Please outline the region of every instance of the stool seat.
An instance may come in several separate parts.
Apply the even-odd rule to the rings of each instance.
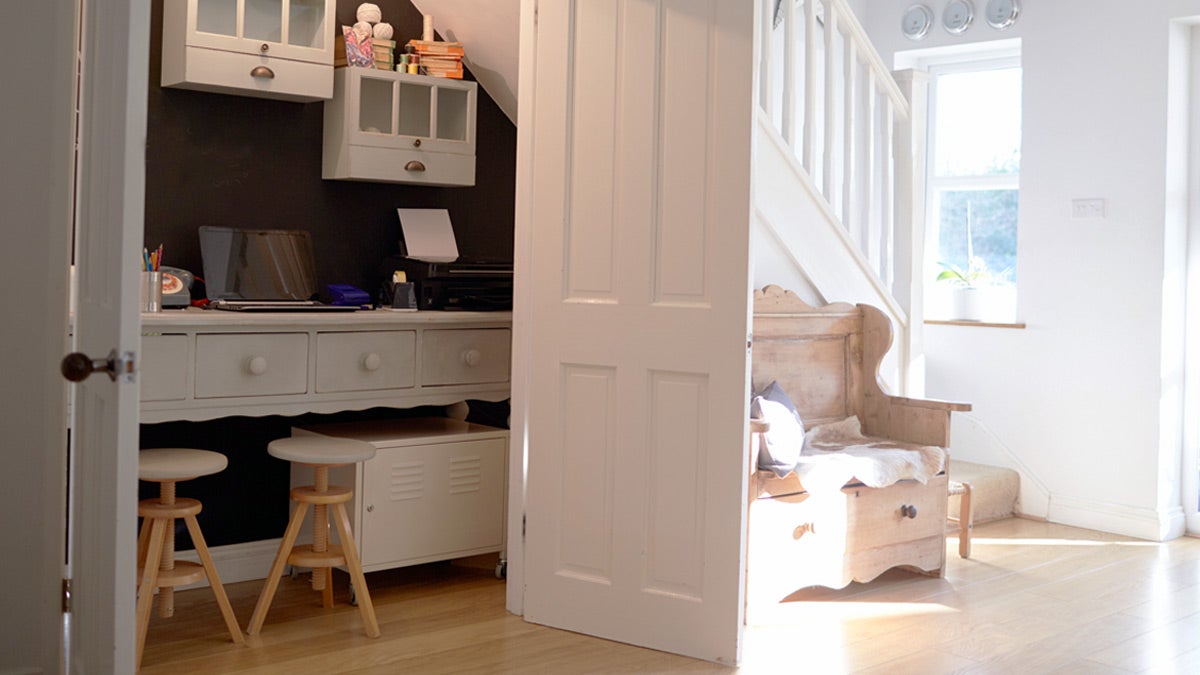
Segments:
[[[138,460],[138,479],[148,481],[180,481],[221,472],[227,467],[228,461],[223,454],[207,450],[184,448],[158,448],[139,451]]]
[[[272,441],[268,444],[268,451],[271,456],[288,461],[314,465],[337,465],[358,463],[373,458],[376,452],[375,447],[368,443],[357,440],[315,435],[283,438]]]

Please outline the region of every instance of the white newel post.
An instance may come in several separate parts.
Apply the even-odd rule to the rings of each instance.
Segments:
[[[894,210],[895,226],[895,281],[892,292],[908,315],[907,333],[898,337],[902,341],[900,353],[904,361],[900,369],[900,388],[905,396],[923,397],[925,388],[925,365],[923,349],[924,290],[926,138],[928,73],[909,69],[893,72],[894,78],[909,104],[910,114],[907,120],[897,116],[893,135],[895,170]]]

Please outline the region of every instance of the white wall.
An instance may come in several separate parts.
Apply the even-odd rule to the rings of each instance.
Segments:
[[[1027,0],[1015,27],[999,33],[979,18],[964,35],[955,37],[936,26],[921,44],[906,40],[898,30],[900,14],[912,0],[872,0],[860,17],[885,61],[891,63],[895,51],[1021,37],[1024,74],[1022,163],[1018,245],[1019,318],[1027,324],[1026,330],[927,326],[928,395],[973,402],[975,417],[1048,489],[1049,501],[1041,507],[1050,520],[1155,539],[1182,533],[1178,493],[1179,450],[1178,373],[1173,329],[1177,285],[1183,281],[1174,256],[1163,256],[1179,244],[1168,210],[1167,95],[1168,37],[1171,19],[1200,14],[1200,0],[1158,0],[1148,3],[1095,2],[1091,0]],[[1106,220],[1071,220],[1071,199],[1105,198]],[[954,448],[959,456],[995,455],[997,447]],[[946,0],[929,3],[939,15]]]

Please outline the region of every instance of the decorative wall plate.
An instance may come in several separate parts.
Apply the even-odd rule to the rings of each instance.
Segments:
[[[924,38],[933,22],[934,15],[931,9],[925,4],[914,4],[904,11],[901,22],[902,33],[910,39],[916,41]]]
[[[970,0],[951,0],[943,10],[942,19],[943,26],[947,32],[957,35],[966,31],[974,19],[974,6]]]

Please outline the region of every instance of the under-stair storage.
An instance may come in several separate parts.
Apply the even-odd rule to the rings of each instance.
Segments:
[[[335,0],[167,0],[163,5],[162,86],[258,97],[302,101],[328,99],[332,94]]]
[[[322,177],[328,179],[407,183],[448,186],[469,186],[475,183],[476,112],[477,86],[474,82],[372,69],[346,67],[335,71],[333,98],[325,103]]]

